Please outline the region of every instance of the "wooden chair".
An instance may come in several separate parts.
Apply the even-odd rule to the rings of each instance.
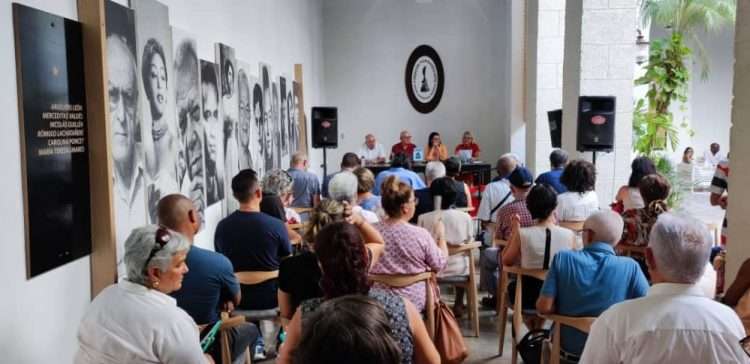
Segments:
[[[560,364],[561,335],[561,331],[560,327],[563,325],[571,327],[581,331],[585,333],[589,333],[591,326],[596,318],[597,317],[579,317],[565,316],[552,314],[550,315],[543,315],[543,317],[554,322],[554,327],[552,337],[552,345],[548,364]]]
[[[583,229],[584,221],[561,221],[560,223],[559,221],[559,226],[571,230],[576,233],[580,233]]]
[[[301,215],[303,214],[312,212],[314,210],[313,208],[297,207],[292,207],[292,209],[296,212]]]
[[[255,285],[274,279],[278,278],[278,270],[273,271],[253,271],[235,272],[235,275],[241,285]],[[272,321],[276,322],[278,318],[278,307],[264,310],[246,310],[238,309],[234,311],[235,315],[242,316],[248,321],[253,322],[264,320]]]
[[[434,338],[435,328],[435,303],[434,299],[435,295],[432,291],[430,281],[435,273],[432,272],[424,272],[415,274],[395,275],[373,274],[368,275],[370,280],[392,288],[403,288],[420,282],[424,282],[426,288],[425,319],[428,333],[431,339]]]
[[[245,317],[243,316],[237,316],[229,317],[228,312],[222,312],[221,317],[222,323],[219,330],[221,350],[221,356],[222,364],[233,364],[229,340],[229,336],[228,331],[234,327],[246,322]],[[244,364],[252,364],[252,358],[247,347],[244,353]]]
[[[449,256],[464,255],[468,257],[469,265],[469,272],[468,276],[463,275],[457,276],[438,277],[438,283],[451,285],[464,288],[465,289],[469,308],[469,315],[473,331],[474,337],[479,337],[479,322],[478,317],[479,313],[478,294],[478,290],[476,281],[475,260],[473,252],[481,246],[481,242],[472,242],[460,245],[448,245]]]
[[[542,280],[546,279],[547,270],[539,269],[526,269],[516,266],[503,266],[501,274],[499,276],[500,281],[497,288],[498,306],[498,313],[500,317],[499,338],[499,355],[502,356],[504,348],[504,340],[507,322],[508,306],[506,302],[506,294],[511,294],[507,291],[509,280],[509,274],[516,274],[516,285],[514,294],[513,317],[513,323],[512,327],[514,331],[512,338],[513,345],[512,348],[512,364],[516,364],[518,359],[517,344],[520,339],[520,331],[523,324],[522,286],[523,276],[526,276]]]
[[[624,256],[631,257],[634,255],[641,256],[645,256],[646,246],[637,246],[625,244],[617,244],[616,249],[620,254]]]

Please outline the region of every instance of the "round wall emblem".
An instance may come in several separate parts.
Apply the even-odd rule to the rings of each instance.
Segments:
[[[408,60],[405,73],[405,85],[408,98],[413,107],[418,111],[422,113],[430,113],[438,106],[444,89],[445,82],[443,65],[436,51],[431,47],[427,45],[419,45],[411,54]]]

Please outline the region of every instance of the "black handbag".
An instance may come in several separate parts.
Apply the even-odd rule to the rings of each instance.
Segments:
[[[534,330],[527,333],[516,346],[518,353],[525,364],[540,364],[541,362],[543,346],[545,340],[549,339],[550,335],[550,330],[542,329]]]

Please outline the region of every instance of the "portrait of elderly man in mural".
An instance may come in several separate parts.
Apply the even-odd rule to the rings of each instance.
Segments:
[[[265,170],[266,172],[266,156],[268,153],[265,142],[265,122],[263,109],[264,109],[262,86],[256,83],[253,87],[253,113],[254,129],[256,132],[254,135],[253,143],[255,143],[258,151],[257,158],[257,164],[255,169],[261,176]]]
[[[205,130],[205,183],[207,202],[209,206],[221,201],[224,197],[224,183],[222,156],[223,152],[222,133],[222,126],[220,121],[219,108],[219,85],[216,64],[201,60],[201,90],[202,118]]]
[[[262,148],[264,152],[264,170],[269,171],[275,168],[274,163],[275,156],[276,154],[274,149],[273,136],[274,126],[273,124],[271,90],[270,71],[268,66],[264,64],[261,64],[261,80],[263,91],[263,95],[261,100],[262,112],[262,129],[260,129],[263,135],[262,140]]]
[[[201,102],[199,72],[199,63],[193,39],[185,38],[177,43],[174,54],[175,90],[175,100],[178,131],[177,170],[177,180],[181,194],[190,197],[203,220],[205,207],[203,152],[203,142],[204,128],[201,119]],[[176,30],[173,35],[175,40],[179,39]]]
[[[250,85],[248,76],[243,68],[238,71],[238,98],[239,108],[238,131],[239,161],[239,166],[240,170],[249,168],[253,168],[253,160],[250,143],[252,118],[252,106],[250,94]]]

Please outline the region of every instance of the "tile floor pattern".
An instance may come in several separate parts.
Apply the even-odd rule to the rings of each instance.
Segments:
[[[513,314],[508,315],[509,322],[506,331],[504,356],[498,357],[498,319],[495,310],[480,308],[479,316],[480,332],[480,338],[464,336],[470,354],[465,364],[481,364],[485,363],[502,364],[507,364],[511,363],[510,321]],[[724,216],[724,211],[715,206],[710,206],[708,192],[696,192],[685,195],[678,212],[687,213],[704,222],[720,224]],[[262,361],[268,363],[273,362],[275,355],[273,348],[275,329],[269,322],[264,322],[263,327],[266,346],[269,353],[268,360]],[[449,288],[441,287],[443,301],[451,307],[454,299]],[[471,326],[466,314],[460,323],[465,335],[471,335]],[[480,298],[486,296],[485,292],[480,292]],[[519,356],[519,363],[523,363]]]

